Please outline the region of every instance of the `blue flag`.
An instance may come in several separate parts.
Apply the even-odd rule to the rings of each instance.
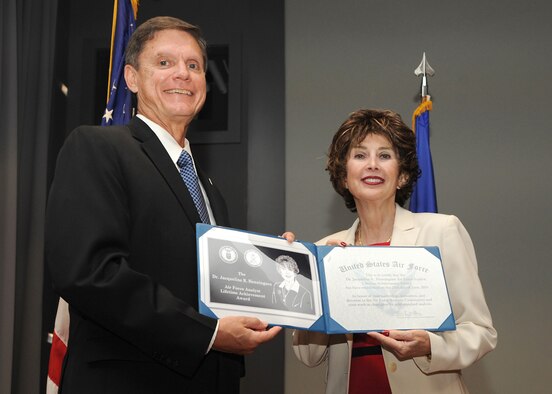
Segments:
[[[409,210],[413,212],[437,212],[437,204],[433,168],[429,138],[430,131],[429,112],[432,108],[432,103],[429,99],[425,99],[415,111],[413,115],[413,126],[416,137],[416,144],[417,154],[421,175],[414,187],[410,200]]]
[[[101,121],[101,125],[108,125],[127,124],[133,115],[132,100],[132,93],[127,86],[124,77],[125,55],[125,50],[130,37],[136,28],[136,17],[138,5],[138,0],[115,0],[114,5],[112,31],[108,94],[106,109]]]

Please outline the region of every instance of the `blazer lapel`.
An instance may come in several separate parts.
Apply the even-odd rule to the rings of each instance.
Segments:
[[[396,209],[394,227],[391,242],[391,246],[406,246],[415,245],[419,232],[419,228],[415,226],[414,215],[413,213],[397,205],[396,204]]]
[[[194,203],[183,181],[166,151],[161,143],[150,128],[142,121],[135,116],[128,125],[134,137],[142,143],[142,148],[158,170],[160,174],[167,183],[177,198],[191,224],[195,227],[195,223],[201,222],[200,218]]]

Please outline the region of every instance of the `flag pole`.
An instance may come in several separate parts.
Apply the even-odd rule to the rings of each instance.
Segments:
[[[416,124],[415,119],[423,112],[431,110],[432,108],[431,96],[429,95],[429,91],[428,76],[431,77],[436,74],[435,73],[434,69],[430,66],[426,58],[426,54],[427,53],[423,52],[423,56],[421,62],[418,67],[414,71],[415,76],[421,76],[420,99],[420,104],[413,114],[412,119],[412,128],[415,133],[416,131]]]
[[[416,76],[421,76],[421,82],[420,95],[421,103],[412,114],[412,128],[416,135],[416,151],[421,174],[414,186],[412,194],[410,198],[409,209],[413,212],[437,212],[437,206],[433,168],[429,139],[429,113],[432,109],[432,102],[429,93],[428,78],[435,74],[434,69],[429,65],[424,51],[421,63],[414,71]]]
[[[422,101],[425,96],[429,96],[429,88],[427,79],[427,75],[432,77],[435,73],[434,69],[431,67],[427,61],[425,52],[423,52],[422,60],[420,64],[414,71],[416,76],[422,76],[421,83],[421,93]]]

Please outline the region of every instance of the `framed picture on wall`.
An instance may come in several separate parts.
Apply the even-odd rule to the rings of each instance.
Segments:
[[[206,101],[202,109],[190,126],[187,137],[192,144],[231,143],[240,142],[241,118],[241,45],[234,39],[231,44],[216,44],[208,46],[208,62],[206,75],[207,91]],[[99,123],[105,109],[107,90],[107,78],[109,67],[109,48],[106,48],[104,40],[87,39],[85,45],[82,78],[83,90],[93,92],[89,95],[83,95],[81,106],[82,118],[77,123]]]
[[[208,62],[206,75],[207,93],[205,104],[195,120],[191,124],[188,134],[188,138],[192,144],[211,143],[234,143],[240,141],[241,117],[241,53],[240,46],[236,43],[208,46]]]

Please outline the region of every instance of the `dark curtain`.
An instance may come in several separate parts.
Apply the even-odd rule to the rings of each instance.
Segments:
[[[48,148],[57,8],[58,0],[0,0],[0,56],[0,105],[2,116],[0,135],[0,363],[0,393],[38,393],[43,389],[44,382],[40,372],[41,346],[46,339],[42,331],[43,243],[44,212],[47,186]]]

